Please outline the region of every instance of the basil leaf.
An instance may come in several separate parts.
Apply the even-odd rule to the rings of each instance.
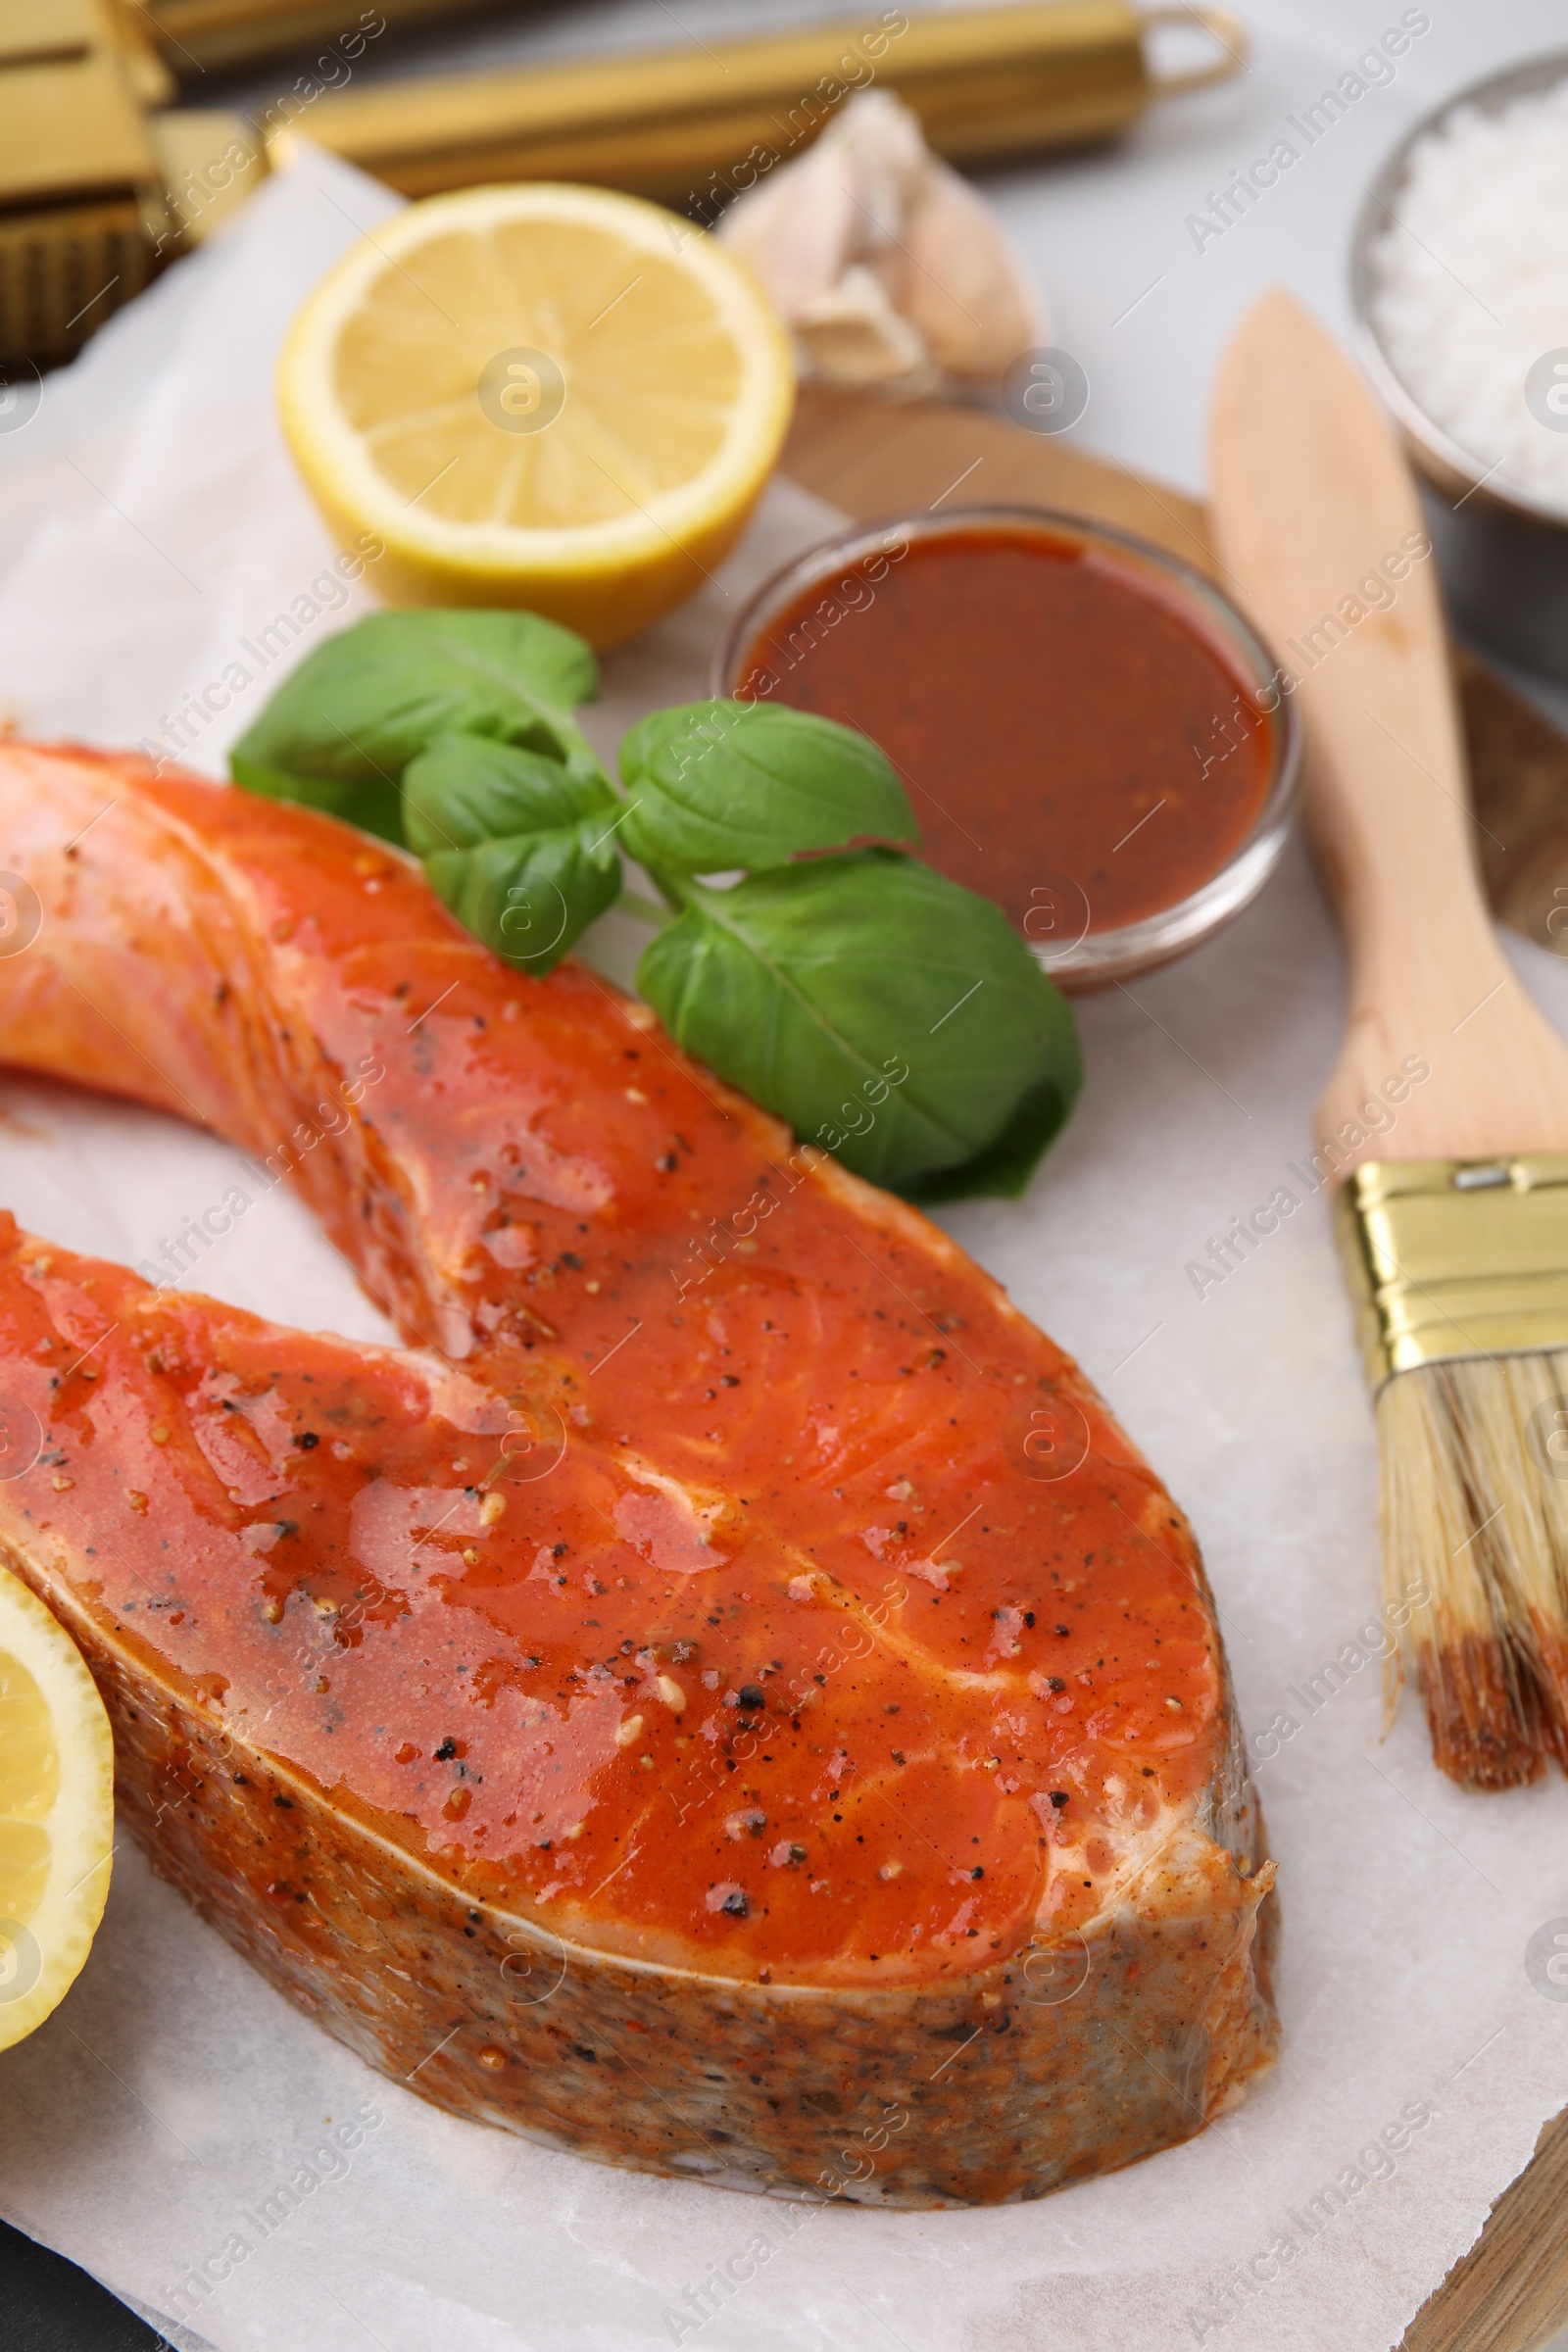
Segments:
[[[904,1186],[906,1197],[925,1206],[973,1197],[1021,1198],[1039,1160],[1068,1119],[1076,1087],[1065,1093],[1054,1079],[1046,1079],[1026,1093],[1002,1136],[972,1158],[954,1167],[934,1171]]]
[[[586,775],[544,754],[471,734],[451,732],[438,735],[406,768],[403,780],[404,823],[409,847],[421,856],[447,848],[472,848],[487,840],[551,830],[603,811],[612,816],[621,805],[600,770]]]
[[[547,972],[620,891],[621,871],[614,840],[616,798],[602,774],[582,775],[543,754],[474,736],[444,734],[408,765],[404,779],[404,813],[408,844],[421,856],[431,885],[458,919],[496,953],[537,974]]]
[[[322,806],[321,787],[339,788],[334,812],[386,833],[388,811],[408,764],[438,733],[458,729],[532,748],[587,773],[600,771],[570,713],[574,706],[597,691],[597,663],[588,646],[570,632],[529,612],[431,610],[374,613],[321,644],[280,686],[230,755],[234,779],[249,788]]]
[[[645,865],[686,875],[777,867],[801,851],[833,848],[862,837],[918,841],[918,830],[906,794],[885,755],[868,739],[831,720],[774,704],[712,700],[655,712],[630,731],[620,745],[619,771],[632,808],[622,832],[626,852]]]
[[[230,753],[230,766],[234,781],[253,794],[315,808],[399,846],[404,842],[401,797],[397,787],[377,781],[367,783],[345,783],[279,773],[247,760],[237,750]]]
[[[870,1181],[912,1192],[946,1170],[964,1191],[1019,1190],[1075,1099],[1083,1072],[1071,1011],[997,906],[898,852],[870,849],[808,861],[744,879],[727,890],[683,883],[683,912],[646,949],[637,984],[677,1042]]]
[[[572,826],[427,854],[423,862],[431,885],[460,922],[499,956],[538,975],[550,970],[591,921],[612,904],[620,890],[621,869],[612,839],[606,841],[603,815],[578,819]]]

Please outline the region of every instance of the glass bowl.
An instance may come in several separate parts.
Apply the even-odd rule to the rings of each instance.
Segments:
[[[1054,982],[1069,993],[1082,993],[1152,969],[1195,948],[1229,922],[1256,895],[1280,858],[1299,796],[1301,726],[1293,701],[1278,691],[1274,659],[1233,603],[1198,570],[1136,535],[1054,510],[1000,505],[957,508],[938,514],[927,509],[850,528],[807,552],[766,580],[736,618],[712,656],[709,693],[728,697],[745,681],[751,652],[811,590],[820,586],[823,602],[812,610],[850,619],[865,590],[885,575],[890,556],[912,543],[996,529],[1007,534],[1034,533],[1104,553],[1117,572],[1143,576],[1153,599],[1185,610],[1200,635],[1220,646],[1269,730],[1269,760],[1262,805],[1243,841],[1205,881],[1152,914],[1113,927],[1095,929],[1085,891],[1072,877],[1043,869],[1022,924],[1024,937]]]
[[[1526,487],[1498,477],[1499,469],[1461,446],[1430,416],[1388,358],[1374,320],[1374,247],[1399,219],[1399,199],[1416,144],[1467,106],[1492,114],[1516,97],[1554,86],[1568,77],[1568,48],[1539,57],[1469,84],[1422,117],[1398,142],[1370,183],[1351,236],[1350,282],[1359,359],[1381,401],[1396,422],[1415,470],[1444,586],[1455,614],[1479,642],[1546,675],[1568,679],[1568,518]]]

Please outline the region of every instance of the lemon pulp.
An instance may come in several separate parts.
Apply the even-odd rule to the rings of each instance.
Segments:
[[[763,295],[723,246],[662,209],[606,191],[543,184],[470,190],[409,207],[344,258],[306,304],[290,331],[278,377],[283,427],[306,479],[344,547],[370,555],[368,583],[388,601],[514,604],[545,612],[603,645],[632,631],[700,587],[739,533],[777,456],[794,399],[789,343]]]
[[[0,2050],[24,2038],[55,2008],[82,1967],[106,1899],[113,1840],[113,1753],[109,1724],[90,1674],[68,1635],[19,1578],[0,1568]]]

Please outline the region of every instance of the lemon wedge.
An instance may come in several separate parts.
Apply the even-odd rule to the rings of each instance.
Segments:
[[[25,1585],[0,1568],[0,2051],[20,2041],[51,2014],[84,1964],[107,1896],[113,1838],[113,1750],[109,1722],[91,1676],[73,1641]]]
[[[282,428],[308,486],[344,551],[363,556],[375,540],[367,581],[386,602],[524,607],[556,619],[601,646],[634,633],[700,588],[739,535],[775,462],[792,413],[795,371],[786,333],[750,272],[716,239],[661,207],[596,188],[537,183],[470,189],[410,205],[351,250],[305,302],[287,335],[277,378]]]

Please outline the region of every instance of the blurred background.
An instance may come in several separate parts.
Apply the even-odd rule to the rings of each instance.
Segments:
[[[500,0],[455,7],[450,0],[10,0],[0,16],[0,349],[54,363],[79,346],[134,289],[216,228],[264,169],[269,138],[286,130],[330,144],[410,194],[487,177],[547,175],[498,168],[509,140],[476,130],[465,151],[462,117],[488,86],[493,117],[537,113],[539,70],[661,51],[712,85],[728,43],[822,25],[998,14],[979,5],[855,11],[800,0]],[[1158,21],[1147,43],[1152,71],[1175,77],[1226,66],[1216,40],[1247,52],[1224,78],[1183,97],[1125,108],[1122,136],[963,163],[989,195],[1050,300],[1059,340],[1081,360],[1095,387],[1085,444],[1197,487],[1211,361],[1232,322],[1264,283],[1287,280],[1335,327],[1349,326],[1347,256],[1351,223],[1378,162],[1415,119],[1460,85],[1563,39],[1561,0],[1509,0],[1433,9],[1390,78],[1338,122],[1308,170],[1281,180],[1266,205],[1222,238],[1196,248],[1186,220],[1235,169],[1265,148],[1305,94],[1331,80],[1401,12],[1377,0],[1242,0],[1240,43],[1220,12],[1181,5],[1144,12],[1093,4],[1049,12],[1078,21],[1102,61],[1077,68],[1079,83],[1102,76],[1107,22]],[[650,185],[646,171],[613,174],[616,134],[574,172],[553,152],[551,174]],[[671,201],[682,181],[713,198],[695,144],[659,192]],[[456,131],[443,91],[463,77]],[[52,252],[48,216],[63,228]]]

